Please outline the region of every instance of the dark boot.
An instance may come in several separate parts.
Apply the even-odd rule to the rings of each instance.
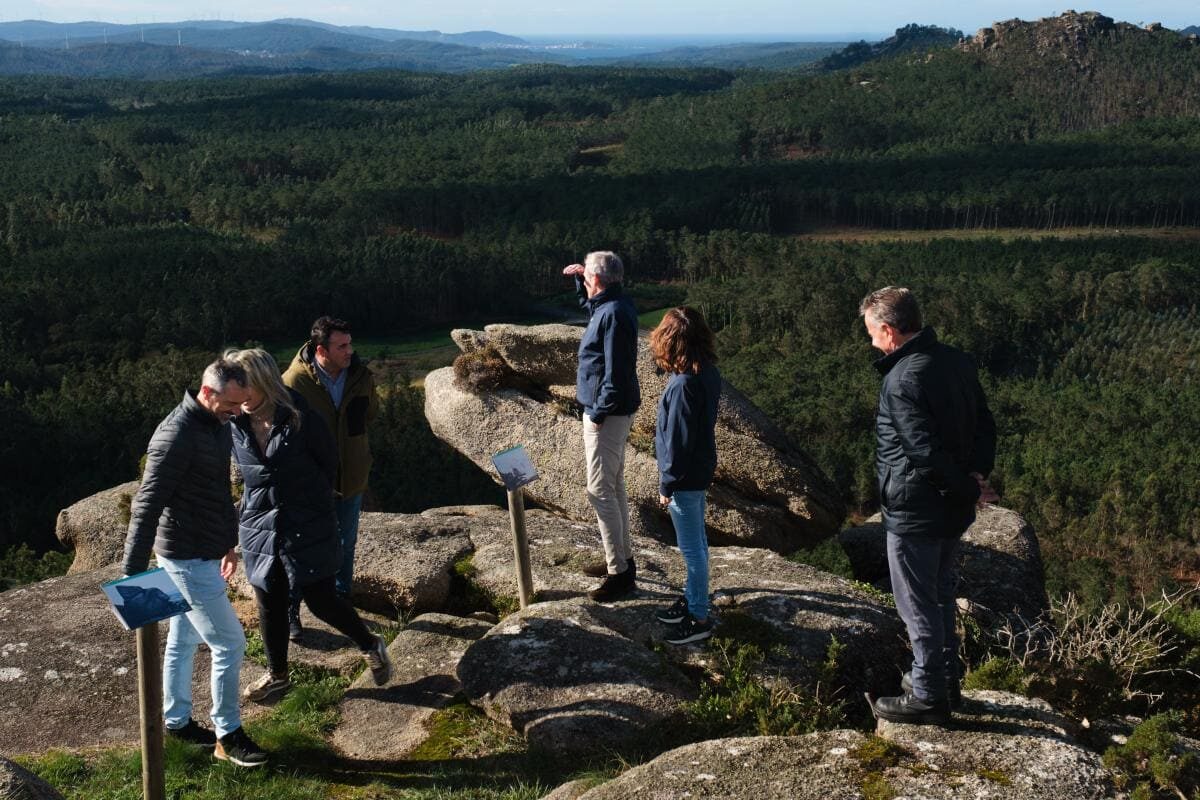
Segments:
[[[928,703],[919,699],[913,694],[907,692],[902,695],[894,697],[881,697],[874,701],[873,711],[877,717],[892,722],[910,724],[927,724],[944,725],[950,722],[950,710],[947,702],[935,703]]]
[[[635,568],[629,567],[623,572],[613,575],[607,575],[598,587],[589,593],[589,597],[596,602],[611,602],[632,593],[635,589]]]
[[[961,691],[960,683],[956,680],[947,680],[947,697],[949,705],[952,710],[959,710],[962,706],[963,701]],[[911,693],[912,689],[911,676],[911,672],[905,672],[902,677],[901,684],[901,689],[903,693]]]

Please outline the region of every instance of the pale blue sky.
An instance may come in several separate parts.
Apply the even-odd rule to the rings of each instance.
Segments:
[[[734,39],[739,34],[779,34],[782,39],[804,34],[827,38],[838,33],[889,32],[909,22],[956,27],[969,33],[996,20],[1015,18],[1032,19],[1059,14],[1072,6],[1034,0],[983,0],[972,2],[941,0],[861,0],[846,3],[806,0],[695,0],[668,2],[661,0],[477,0],[413,0],[358,2],[351,0],[243,0],[240,4],[226,0],[0,0],[0,21],[42,19],[59,22],[97,20],[121,23],[177,21],[183,19],[229,19],[259,21],[283,17],[304,17],[341,25],[367,25],[414,30],[435,29],[447,32],[487,29],[513,34],[722,34]],[[1200,8],[1194,0],[1123,0],[1095,8],[1108,16],[1131,22],[1160,22],[1175,29],[1200,23]]]

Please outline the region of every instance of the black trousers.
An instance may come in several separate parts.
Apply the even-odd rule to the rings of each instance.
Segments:
[[[277,675],[288,674],[289,623],[288,618],[290,588],[287,574],[280,560],[276,559],[267,578],[267,591],[254,587],[259,615],[259,626],[270,669]],[[331,575],[324,579],[299,587],[300,594],[314,615],[354,641],[361,651],[375,647],[375,639],[348,600],[338,595],[335,589],[335,576]]]

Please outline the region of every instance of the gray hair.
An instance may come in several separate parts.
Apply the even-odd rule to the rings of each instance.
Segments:
[[[624,268],[622,261],[613,251],[594,251],[587,255],[584,262],[585,274],[592,275],[599,279],[600,283],[606,286],[623,281]]]
[[[908,288],[888,286],[870,293],[860,303],[859,312],[860,316],[870,315],[876,322],[886,324],[903,334],[916,333],[923,327],[920,307],[914,294]]]
[[[236,383],[243,388],[248,388],[248,379],[245,369],[240,365],[226,358],[220,358],[207,366],[202,377],[202,385],[210,388],[219,393],[224,391],[226,387],[231,381]]]

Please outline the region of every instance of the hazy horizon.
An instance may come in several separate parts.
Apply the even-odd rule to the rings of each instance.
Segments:
[[[874,0],[861,0],[850,14],[819,4],[799,5],[778,0],[746,0],[734,7],[716,0],[696,0],[688,4],[618,0],[607,3],[567,7],[556,0],[529,0],[518,7],[503,6],[490,0],[414,0],[402,10],[375,2],[325,4],[306,0],[266,0],[232,9],[164,0],[17,0],[0,9],[0,21],[94,22],[116,24],[152,24],[205,21],[262,22],[285,18],[302,18],[340,26],[366,26],[406,30],[436,30],[447,33],[488,30],[524,37],[575,39],[615,38],[715,37],[721,41],[840,41],[883,37],[910,23],[956,28],[970,34],[999,20],[1018,18],[1029,20],[1059,15],[1070,7],[1038,0],[985,0],[966,7],[950,0],[925,0],[903,4]],[[1158,22],[1175,29],[1200,24],[1200,9],[1191,1],[1173,0],[1145,3],[1123,0],[1099,7],[1076,6],[1076,10],[1096,10],[1117,20],[1140,24]]]

